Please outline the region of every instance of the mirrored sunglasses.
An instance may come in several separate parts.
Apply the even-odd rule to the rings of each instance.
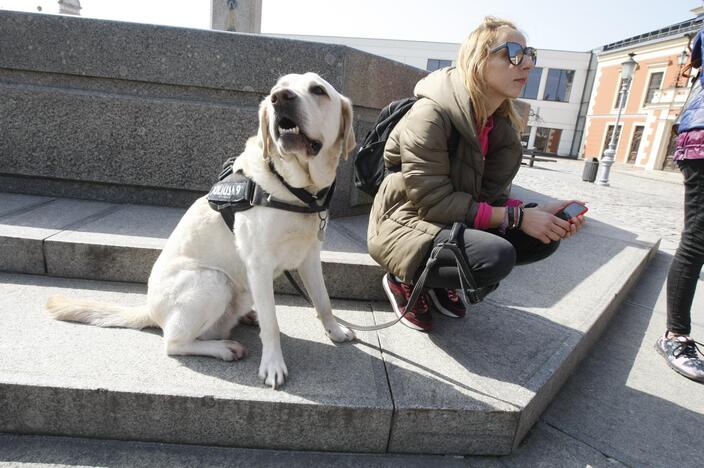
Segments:
[[[505,48],[507,51],[507,55],[509,62],[516,66],[520,65],[526,56],[530,58],[535,66],[537,63],[537,50],[532,47],[524,47],[520,44],[515,42],[506,42],[491,49],[489,53],[495,53],[500,51]]]

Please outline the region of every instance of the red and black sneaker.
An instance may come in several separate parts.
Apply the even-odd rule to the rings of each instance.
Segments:
[[[452,289],[435,288],[428,290],[428,295],[430,298],[437,311],[447,316],[455,318],[461,318],[465,316],[466,312],[466,307],[456,290]]]
[[[432,329],[432,320],[425,292],[423,292],[419,295],[413,308],[403,315],[407,304],[413,290],[412,286],[396,280],[392,275],[387,273],[382,280],[383,286],[386,293],[397,316],[402,317],[401,322],[405,325],[416,330],[424,331],[428,331]]]

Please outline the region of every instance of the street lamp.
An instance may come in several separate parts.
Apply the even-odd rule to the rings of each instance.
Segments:
[[[621,95],[616,122],[610,140],[607,151],[605,150],[599,165],[599,174],[595,184],[602,186],[609,186],[609,177],[610,169],[614,161],[616,145],[616,135],[618,131],[618,127],[622,110],[627,98],[627,90],[638,62],[633,59],[634,53],[628,53],[629,59],[621,64],[621,70],[622,84],[620,92]]]
[[[675,88],[679,88],[679,83],[682,71],[682,68],[685,64],[688,58],[688,55],[687,50],[683,50],[678,56],[678,65],[679,65],[677,77],[676,76]]]

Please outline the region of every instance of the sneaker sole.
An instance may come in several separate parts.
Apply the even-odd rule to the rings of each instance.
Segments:
[[[462,318],[465,316],[457,315],[446,309],[441,305],[434,292],[431,288],[427,293],[428,296],[431,300],[437,311],[444,315],[448,317],[455,318]]]
[[[398,310],[395,298],[393,294],[390,290],[384,276],[382,279],[382,285],[385,292],[388,298],[397,317],[401,318],[400,322],[404,325],[415,330],[420,331],[430,331],[417,325],[416,325],[402,317],[402,313]]]
[[[666,354],[660,347],[656,341],[655,347],[656,351],[664,358],[669,367],[682,376],[696,382],[700,383],[704,383],[704,378],[700,378],[694,377],[684,373],[671,362],[668,358]]]

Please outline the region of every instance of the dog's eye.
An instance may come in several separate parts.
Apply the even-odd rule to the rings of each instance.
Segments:
[[[310,92],[313,94],[323,96],[327,96],[327,92],[326,92],[325,88],[319,85],[314,85],[310,87]]]

